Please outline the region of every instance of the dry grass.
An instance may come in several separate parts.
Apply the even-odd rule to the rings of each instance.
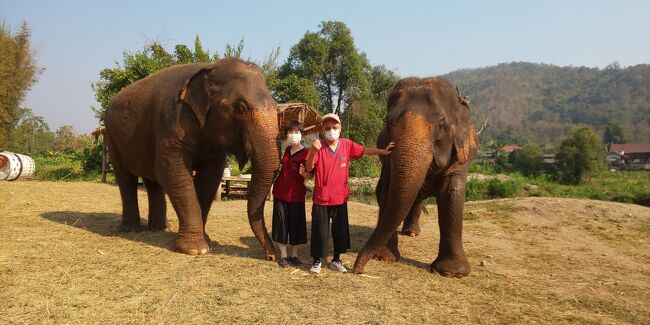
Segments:
[[[221,202],[213,205],[207,229],[213,241],[211,255],[194,258],[171,252],[175,233],[118,233],[120,203],[117,187],[92,183],[31,182],[0,182],[0,323],[215,323],[219,322],[310,323],[336,322],[343,323],[650,323],[650,207],[574,199],[534,198],[473,202],[467,203],[464,241],[474,271],[465,279],[447,279],[426,271],[437,251],[438,233],[434,207],[428,207],[432,215],[423,217],[423,236],[416,238],[400,237],[403,260],[397,264],[371,261],[367,268],[368,277],[338,274],[324,270],[320,276],[308,275],[306,266],[299,270],[278,268],[274,263],[261,260],[262,253],[247,224],[244,201]],[[353,250],[342,257],[350,267],[374,225],[377,207],[350,202]],[[146,196],[140,192],[142,216],[146,216]],[[308,261],[308,249],[301,248],[301,259]],[[175,214],[169,218],[176,225]]]

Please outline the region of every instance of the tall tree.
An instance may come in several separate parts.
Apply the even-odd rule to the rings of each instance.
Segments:
[[[560,181],[569,184],[577,184],[581,183],[587,174],[604,169],[604,151],[601,146],[600,140],[596,133],[589,127],[580,127],[576,129],[561,143],[560,150],[556,157],[558,161],[558,169]]]
[[[628,138],[622,126],[619,123],[611,122],[606,125],[603,137],[603,143],[608,145],[611,144],[619,144],[626,143]]]
[[[36,53],[30,44],[31,33],[27,23],[23,22],[19,30],[16,34],[12,34],[10,29],[2,20],[0,23],[0,148],[7,146],[9,141],[11,131],[14,129],[20,117],[20,105],[26,94],[37,79],[37,75],[44,70],[37,65],[36,58]]]
[[[54,149],[58,151],[66,151],[71,152],[82,149],[86,147],[91,145],[93,141],[91,136],[87,135],[80,135],[76,134],[73,126],[69,125],[63,125],[58,128],[54,133]]]
[[[54,133],[51,132],[49,126],[42,117],[35,115],[29,108],[20,108],[18,114],[18,121],[16,126],[11,135],[11,142],[9,146],[10,150],[34,156],[35,155],[43,154],[52,149],[54,141]]]
[[[355,46],[351,32],[344,23],[336,21],[324,21],[319,26],[320,30],[316,32],[307,32],[299,42],[291,48],[289,56],[281,70],[280,77],[285,78],[293,74],[297,76],[297,80],[299,84],[301,79],[307,79],[314,83],[319,92],[320,98],[320,107],[324,113],[335,113],[339,114],[351,105],[354,97],[360,95],[362,89],[367,86],[367,80],[363,71],[369,67],[367,59]]]

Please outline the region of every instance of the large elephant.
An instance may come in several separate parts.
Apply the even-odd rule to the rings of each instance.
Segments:
[[[396,83],[388,96],[386,124],[377,141],[377,147],[381,148],[394,140],[395,146],[391,155],[381,158],[382,168],[376,191],[377,200],[379,204],[379,217],[377,226],[356,260],[353,272],[362,274],[365,266],[371,258],[393,261],[399,259],[397,228],[404,220],[404,233],[419,234],[418,218],[423,208],[425,199],[432,196],[437,198],[440,239],[438,256],[431,265],[431,269],[445,276],[461,277],[470,274],[470,267],[464,252],[462,240],[462,222],[468,166],[476,155],[477,139],[467,100],[446,80],[439,78],[405,78]]]
[[[209,248],[204,237],[207,215],[222,176],[227,154],[234,154],[242,166],[250,158],[252,165],[252,179],[248,192],[248,217],[252,230],[264,249],[267,259],[274,260],[273,246],[265,226],[263,214],[265,201],[279,164],[278,133],[276,103],[269,93],[261,70],[254,64],[229,57],[212,64],[197,63],[173,66],[129,85],[114,96],[105,114],[106,140],[122,200],[123,211],[121,229],[127,231],[141,229],[136,192],[138,176],[142,177],[147,190],[149,205],[148,225],[150,230],[165,230],[168,226],[166,215],[165,192],[167,194],[179,218],[178,236],[175,245],[176,251],[192,255],[206,254]]]

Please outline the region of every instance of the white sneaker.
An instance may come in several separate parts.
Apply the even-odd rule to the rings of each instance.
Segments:
[[[341,261],[331,261],[329,265],[329,269],[342,273],[347,273],[347,270],[343,265]]]
[[[313,262],[311,269],[310,267],[310,272],[312,273],[319,274],[321,270],[321,262],[319,261],[314,263]]]

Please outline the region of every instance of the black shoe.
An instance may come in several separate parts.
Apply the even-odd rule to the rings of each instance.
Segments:
[[[284,258],[283,258],[278,262],[279,266],[284,268],[288,266],[289,266],[289,261],[286,257]]]
[[[296,256],[289,258],[290,263],[295,267],[298,267],[302,265],[302,263],[298,257]]]

